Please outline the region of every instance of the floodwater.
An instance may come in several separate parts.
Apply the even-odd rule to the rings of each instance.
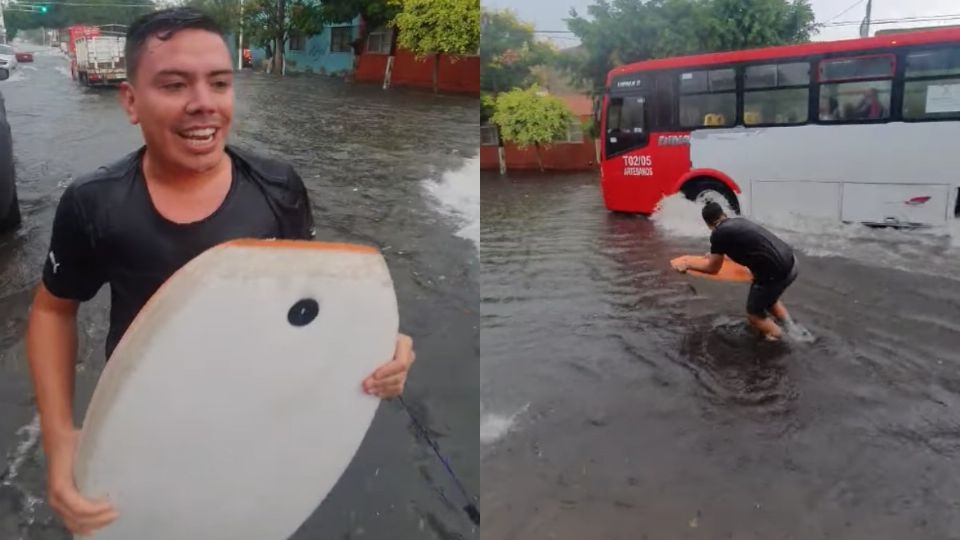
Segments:
[[[478,291],[479,184],[477,163],[479,100],[395,89],[386,92],[376,86],[353,86],[338,80],[300,77],[278,81],[268,75],[246,72],[238,75],[234,143],[293,162],[310,190],[320,240],[372,243],[384,251],[397,289],[402,331],[414,336],[417,358],[404,399],[435,440],[472,497],[479,492],[478,404]],[[0,481],[0,539],[65,539],[70,537],[46,504],[45,471],[23,341],[32,291],[38,279],[58,198],[71,179],[138,148],[142,141],[138,128],[129,124],[113,90],[84,90],[71,81],[67,60],[56,51],[46,51],[0,84],[12,127],[24,224],[18,232],[0,239],[0,451],[5,452],[5,469]],[[451,539],[478,538],[479,532],[460,509],[467,503],[399,402],[384,402],[360,450],[339,483],[292,539],[357,538]],[[108,288],[80,310],[80,359],[75,410],[79,424],[103,364],[103,343],[107,327]]]
[[[813,334],[815,342],[764,343],[748,330],[744,315],[748,284],[714,282],[672,272],[667,261],[678,255],[707,253],[710,240],[694,206],[684,200],[671,200],[652,218],[615,214],[604,210],[596,174],[498,176],[484,172],[481,177],[481,467],[483,472],[484,538],[500,540],[817,539],[959,539],[960,535],[960,289],[957,231],[913,233],[795,222],[792,230],[776,229],[799,250],[800,277],[782,298],[795,320]]]

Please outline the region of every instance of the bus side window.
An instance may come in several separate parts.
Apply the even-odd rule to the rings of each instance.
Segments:
[[[903,118],[913,120],[921,120],[952,119],[960,117],[960,47],[918,51],[907,54],[904,85]]]
[[[680,126],[686,128],[692,128],[710,126],[734,126],[736,119],[736,81],[734,68],[713,69],[682,73],[679,76],[679,85],[680,91],[679,106]]]
[[[669,73],[659,74],[656,80],[656,84],[655,93],[652,101],[649,105],[650,115],[650,124],[647,131],[670,131],[675,130],[677,125],[676,108],[675,76]]]
[[[775,124],[795,124],[806,123],[808,116],[808,107],[810,64],[806,62],[746,66],[744,77],[744,106],[743,119],[744,125]]]
[[[874,55],[863,57],[828,59],[820,62],[820,121],[852,122],[878,120],[889,118],[894,70],[894,55]]]

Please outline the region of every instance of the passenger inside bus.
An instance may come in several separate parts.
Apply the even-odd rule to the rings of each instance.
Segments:
[[[880,101],[877,89],[871,87],[865,91],[861,100],[857,105],[854,111],[855,118],[862,119],[879,119],[886,116],[886,112],[884,107]]]
[[[820,120],[826,121],[839,120],[869,120],[882,119],[888,117],[888,108],[889,96],[885,99],[881,97],[880,90],[875,87],[871,87],[860,91],[841,94],[842,103],[835,97],[821,98],[819,116]]]
[[[821,99],[820,116],[820,120],[826,121],[839,120],[839,102],[835,97],[831,96],[825,101]]]

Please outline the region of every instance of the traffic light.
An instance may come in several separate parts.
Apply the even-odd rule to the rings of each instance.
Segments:
[[[44,14],[47,13],[48,9],[48,7],[44,5],[40,5],[42,6],[39,6],[39,12]]]

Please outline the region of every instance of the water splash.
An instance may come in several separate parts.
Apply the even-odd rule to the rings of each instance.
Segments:
[[[812,343],[816,341],[816,337],[807,329],[803,326],[788,318],[782,325],[786,338],[790,341],[800,343]]]
[[[426,191],[437,203],[442,212],[457,219],[461,227],[456,234],[460,237],[470,240],[476,247],[479,243],[480,229],[480,160],[479,155],[471,159],[467,159],[461,168],[445,173],[440,181],[427,180],[424,184]]]
[[[521,409],[509,415],[491,413],[481,414],[480,425],[480,441],[482,445],[488,445],[496,442],[504,437],[514,429],[518,417],[525,413],[529,406],[529,403],[524,405]]]
[[[30,491],[28,486],[19,481],[20,472],[25,463],[38,451],[41,435],[39,414],[34,414],[31,422],[19,428],[16,433],[20,439],[14,450],[8,455],[6,470],[3,475],[2,484],[10,496],[20,499],[19,508],[19,519],[21,524],[29,527],[35,523],[38,509],[45,505],[43,499]]]
[[[686,198],[680,193],[661,200],[656,211],[651,218],[658,228],[669,235],[677,237],[703,238],[709,235],[709,230],[702,221],[700,206]]]
[[[17,436],[22,438],[9,458],[5,476],[4,477],[4,483],[9,483],[16,479],[19,473],[21,467],[31,454],[38,444],[40,439],[40,417],[36,413],[30,422],[17,430]]]
[[[20,69],[14,69],[7,80],[7,82],[20,82],[29,80],[29,78],[24,70]]]

